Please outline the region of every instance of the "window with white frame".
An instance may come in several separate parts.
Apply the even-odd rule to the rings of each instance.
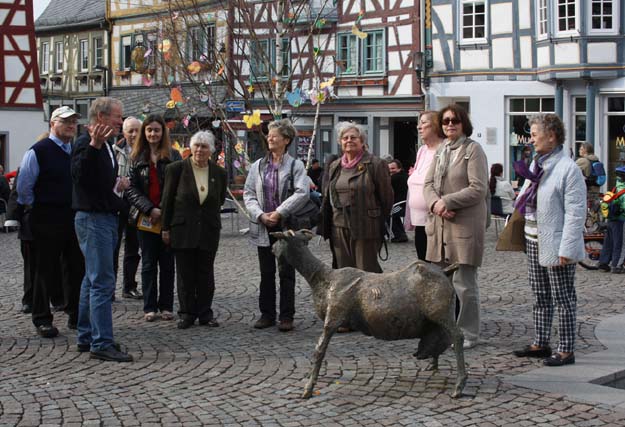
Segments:
[[[279,74],[283,77],[288,77],[291,68],[290,59],[290,44],[288,39],[283,39],[281,48],[282,58],[282,70],[276,70],[277,65],[276,58],[277,53],[274,40],[265,39],[263,40],[255,40],[250,43],[251,54],[250,59],[250,68],[251,78],[256,81],[263,80],[268,80],[273,74]]]
[[[556,9],[556,27],[558,32],[575,32],[578,28],[577,21],[578,13],[577,0],[557,0]]]
[[[55,71],[60,74],[63,70],[64,52],[63,42],[56,42],[55,45],[55,55],[54,53],[55,61]]]
[[[520,160],[531,161],[533,155],[527,157],[526,153],[533,153],[533,148],[531,142],[529,119],[532,115],[539,113],[553,113],[555,110],[555,97],[515,97],[508,99],[507,111],[507,115],[509,138],[509,163],[510,179],[515,180],[519,179],[514,172],[513,163]]]
[[[100,37],[95,37],[97,38],[93,38],[93,66],[95,67],[104,65],[103,56],[103,39]]]
[[[588,27],[590,33],[615,33],[618,29],[618,15],[619,2],[614,0],[588,0],[588,18],[590,21]]]
[[[546,36],[548,33],[548,0],[537,0],[536,9],[536,17],[537,25],[536,27],[538,36]]]
[[[88,71],[89,65],[89,43],[88,39],[81,39],[79,43],[80,47],[79,54],[79,69],[83,72]]]
[[[461,40],[465,42],[473,42],[485,40],[487,31],[486,23],[487,21],[487,5],[486,1],[480,1],[460,0],[460,30]]]
[[[41,47],[41,73],[44,74],[48,74],[49,72],[50,56],[50,46],[48,42],[42,42]]]
[[[343,75],[355,75],[380,74],[385,71],[385,60],[386,56],[385,45],[386,47],[384,30],[366,31],[367,36],[364,40],[351,33],[346,33],[338,34],[337,39],[337,60],[338,72]]]
[[[579,149],[580,145],[586,142],[586,119],[587,115],[586,110],[586,97],[582,96],[573,98],[574,116],[574,137],[575,143],[574,156],[576,159],[579,155]]]
[[[190,61],[198,61],[208,63],[214,61],[215,40],[215,25],[208,25],[196,26],[189,29],[187,41],[187,59]]]
[[[120,48],[120,57],[119,66],[120,70],[130,70],[131,68],[133,43],[133,39],[132,35],[125,35],[121,37]]]

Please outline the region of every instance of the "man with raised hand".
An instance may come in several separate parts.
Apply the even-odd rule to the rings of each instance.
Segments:
[[[113,339],[112,314],[112,298],[115,288],[116,279],[114,273],[113,256],[117,239],[118,213],[122,205],[121,195],[128,185],[127,177],[118,177],[118,164],[109,138],[116,136],[122,125],[122,104],[119,100],[109,97],[101,97],[93,101],[89,111],[89,120],[88,131],[77,139],[72,158],[73,198],[73,208],[77,211],[75,220],[76,232],[80,246],[85,258],[85,275],[82,282],[79,307],[77,348],[81,352],[90,351],[91,358],[109,361],[129,362],[133,360],[132,356],[122,351],[120,347]]]

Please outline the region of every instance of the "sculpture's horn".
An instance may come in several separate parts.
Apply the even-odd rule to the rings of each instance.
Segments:
[[[295,236],[295,232],[292,230],[290,229],[286,231],[286,234],[291,237],[294,237]]]
[[[269,234],[273,237],[278,240],[284,239],[285,237],[284,232],[280,232],[282,231],[278,232],[270,232]]]
[[[305,229],[303,229],[299,231],[303,234],[310,240],[314,237],[315,237],[315,235],[311,230]]]

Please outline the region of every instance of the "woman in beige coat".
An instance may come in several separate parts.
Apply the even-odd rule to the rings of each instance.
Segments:
[[[465,337],[464,348],[471,348],[478,343],[480,330],[480,314],[479,291],[477,281],[477,267],[481,265],[484,247],[484,239],[487,217],[487,207],[486,200],[488,184],[488,169],[486,156],[480,145],[468,137],[472,134],[472,126],[467,113],[462,107],[452,104],[442,109],[439,114],[439,119],[446,137],[445,141],[440,147],[426,177],[424,187],[424,197],[430,213],[426,225],[426,231],[428,242],[426,260],[445,265],[459,263],[459,268],[454,274],[452,281],[460,302],[460,309],[457,322]]]

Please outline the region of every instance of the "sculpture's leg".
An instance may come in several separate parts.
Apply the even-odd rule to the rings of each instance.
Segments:
[[[428,365],[425,369],[427,371],[438,371],[438,356],[434,356],[436,357],[433,357]]]
[[[327,347],[332,336],[337,330],[339,322],[331,326],[324,325],[323,333],[319,339],[313,357],[313,366],[309,378],[301,398],[311,398],[314,386],[316,383],[321,365],[326,353]]]
[[[449,329],[448,329],[454,345],[454,351],[456,356],[457,370],[457,379],[452,396],[454,398],[462,397],[461,396],[467,380],[466,368],[464,358],[464,350],[463,346],[464,342],[464,336],[454,322]]]

